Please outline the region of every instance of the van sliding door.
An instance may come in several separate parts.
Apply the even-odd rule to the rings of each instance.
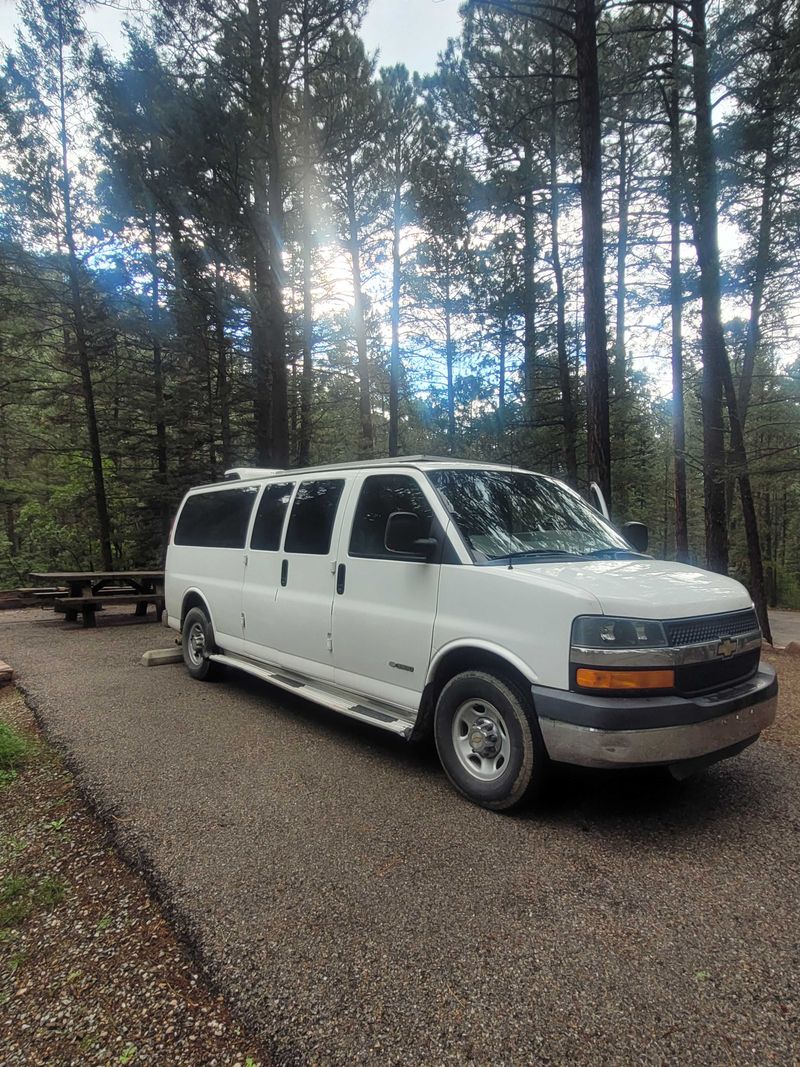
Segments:
[[[333,681],[333,669],[331,655],[331,617],[336,565],[336,549],[341,521],[352,479],[341,477],[308,478],[299,482],[292,504],[281,554],[275,610],[277,632],[274,637],[279,654],[278,661],[281,665],[318,679]]]

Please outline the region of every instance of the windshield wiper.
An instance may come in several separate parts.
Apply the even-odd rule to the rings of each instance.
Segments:
[[[584,558],[593,558],[598,559],[607,558],[612,559],[637,558],[641,558],[642,554],[631,549],[619,548],[603,548],[587,552],[582,554]]]
[[[532,549],[521,550],[510,552],[505,552],[496,556],[490,556],[489,559],[493,560],[508,560],[522,558],[532,556],[553,558],[551,557],[566,558],[582,558],[580,554],[556,549],[530,548]]]

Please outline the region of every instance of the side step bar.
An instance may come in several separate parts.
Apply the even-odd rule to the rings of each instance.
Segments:
[[[304,697],[325,707],[357,720],[368,723],[408,739],[413,729],[413,723],[407,718],[393,712],[390,708],[373,706],[364,703],[363,698],[349,698],[343,690],[334,693],[286,672],[257,664],[247,658],[228,653],[215,653],[208,657],[211,661],[242,670],[271,684]]]

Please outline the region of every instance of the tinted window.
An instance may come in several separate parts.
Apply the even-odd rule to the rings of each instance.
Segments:
[[[313,554],[326,554],[329,550],[337,506],[344,486],[344,480],[321,480],[300,483],[291,513],[285,541],[285,552]]]
[[[186,501],[180,515],[175,532],[174,543],[178,545],[223,548],[244,548],[247,529],[252,509],[258,490],[256,486],[193,494]]]
[[[285,515],[291,495],[293,483],[283,483],[266,485],[258,507],[250,543],[250,549],[275,551],[279,549],[282,529]]]
[[[429,537],[432,519],[432,512],[421,490],[412,477],[391,474],[370,476],[366,479],[362,487],[354,517],[349,550],[351,556],[398,559],[397,554],[388,552],[385,547],[385,532],[387,520],[392,513],[397,511],[412,512],[420,516],[422,523],[421,537]]]

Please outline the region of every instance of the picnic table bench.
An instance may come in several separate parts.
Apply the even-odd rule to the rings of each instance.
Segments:
[[[37,580],[55,582],[67,587],[66,593],[54,597],[54,610],[65,615],[66,621],[76,621],[80,612],[85,627],[96,626],[95,613],[107,605],[134,604],[137,617],[146,615],[149,603],[154,605],[158,617],[164,609],[164,570],[125,570],[127,571],[59,572],[31,573],[31,577]]]

